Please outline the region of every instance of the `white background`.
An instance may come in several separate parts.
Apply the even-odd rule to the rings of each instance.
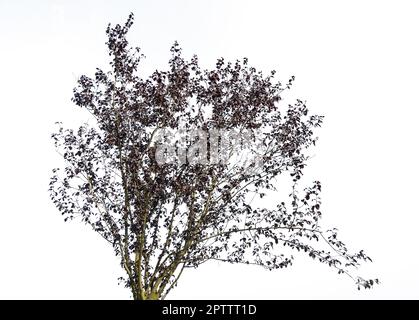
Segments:
[[[292,268],[272,272],[250,267],[213,263],[185,273],[178,286],[168,298],[185,299],[189,298],[306,299],[313,298],[388,299],[419,298],[418,217],[418,129],[419,25],[417,1],[101,1],[13,1],[0,0],[0,100],[1,110],[0,141],[0,298],[105,299],[128,299],[130,291],[118,285],[116,279],[121,273],[117,259],[104,241],[80,222],[65,223],[49,198],[47,191],[50,170],[60,162],[49,137],[54,128],[53,123],[60,120],[71,126],[83,121],[84,114],[69,101],[76,77],[84,73],[92,75],[96,67],[106,67],[105,29],[108,22],[123,23],[131,11],[135,13],[135,22],[130,34],[131,44],[140,46],[147,57],[141,70],[145,75],[157,68],[165,68],[173,40],[179,41],[187,58],[196,53],[205,67],[212,67],[219,56],[232,60],[248,56],[250,64],[265,70],[276,69],[280,78],[285,81],[292,75],[297,76],[293,93],[306,101],[311,111],[325,116],[324,126],[319,132],[320,140],[307,172],[308,180],[320,179],[323,183],[324,225],[338,227],[345,242],[355,249],[365,249],[375,262],[362,267],[359,274],[380,278],[383,284],[370,291],[358,291],[349,279],[298,254]]]

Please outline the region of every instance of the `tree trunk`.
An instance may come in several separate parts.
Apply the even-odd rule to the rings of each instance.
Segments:
[[[153,291],[149,294],[144,293],[142,294],[141,294],[137,291],[138,292],[134,291],[133,299],[136,300],[160,300],[160,297],[158,293],[154,291]]]

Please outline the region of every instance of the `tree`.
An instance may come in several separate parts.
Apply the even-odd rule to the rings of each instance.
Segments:
[[[202,70],[195,55],[189,61],[184,58],[177,42],[172,46],[168,71],[156,71],[145,79],[139,77],[137,69],[143,57],[139,48],[130,47],[126,37],[135,17],[131,14],[124,25],[108,26],[106,31],[110,62],[110,71],[97,70],[93,78],[81,76],[74,91],[73,102],[88,111],[94,120],[94,125],[83,124],[78,130],[64,129],[61,123],[52,137],[65,162],[64,169],[54,168],[49,190],[52,200],[66,220],[78,218],[89,225],[112,246],[126,272],[125,285],[130,288],[134,299],[163,299],[176,285],[185,268],[196,267],[209,260],[258,265],[270,270],[290,266],[293,258],[289,251],[300,251],[352,278],[359,287],[369,288],[379,280],[368,280],[352,275],[352,270],[363,261],[371,260],[363,251],[351,253],[337,237],[336,229],[323,230],[319,224],[321,216],[320,181],[304,189],[298,188],[308,158],[306,150],[317,142],[313,130],[322,124],[322,116],[310,115],[304,102],[300,100],[286,107],[281,104],[282,93],[291,88],[294,77],[284,84],[275,80],[275,70],[267,76],[248,65],[248,58],[231,63],[219,58],[213,70]],[[281,201],[270,207],[264,200],[267,195],[277,194],[275,179],[281,174],[291,176],[289,201]]]

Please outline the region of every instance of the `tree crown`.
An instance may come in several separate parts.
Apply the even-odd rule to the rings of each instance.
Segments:
[[[351,253],[337,237],[336,229],[324,230],[319,225],[321,215],[320,182],[315,181],[311,187],[300,190],[298,185],[307,161],[306,149],[316,143],[314,129],[321,125],[323,117],[309,114],[306,104],[300,100],[287,106],[281,105],[282,93],[291,87],[294,77],[284,84],[275,80],[275,72],[266,75],[250,66],[246,58],[231,63],[219,58],[213,70],[201,69],[196,56],[186,60],[178,43],[172,45],[168,71],[154,71],[150,77],[143,79],[136,69],[143,58],[139,48],[130,47],[126,37],[135,17],[131,14],[124,25],[110,26],[106,29],[111,71],[97,70],[94,77],[81,76],[74,91],[73,102],[90,112],[95,121],[94,127],[84,124],[77,130],[60,128],[52,137],[66,164],[63,170],[55,169],[50,184],[51,198],[66,219],[80,218],[112,245],[127,275],[124,280],[136,299],[164,298],[176,284],[184,268],[195,267],[209,260],[258,265],[270,269],[283,268],[291,264],[293,256],[284,254],[283,246],[293,250],[306,252],[309,256],[350,276],[359,286],[370,288],[376,280],[366,280],[352,275],[351,270],[370,258],[363,251]],[[293,177],[289,200],[280,201],[273,207],[255,205],[254,197],[263,198],[276,190],[276,178],[283,173]]]

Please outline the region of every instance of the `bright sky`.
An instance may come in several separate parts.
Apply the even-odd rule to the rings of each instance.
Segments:
[[[178,286],[168,297],[174,299],[202,298],[273,299],[347,298],[354,299],[419,299],[418,222],[418,128],[419,43],[417,39],[419,4],[415,1],[274,1],[172,1],[24,1],[0,0],[0,94],[1,112],[0,139],[1,145],[0,172],[0,298],[45,299],[128,299],[131,292],[116,283],[122,272],[111,248],[89,228],[77,222],[65,223],[49,198],[47,190],[51,169],[60,163],[49,137],[57,120],[72,126],[83,121],[84,114],[69,101],[77,76],[84,73],[92,75],[96,67],[106,67],[105,29],[108,23],[123,23],[131,11],[135,13],[135,23],[129,35],[133,45],[139,45],[147,58],[143,64],[143,74],[166,66],[171,44],[178,39],[188,58],[196,52],[204,66],[211,67],[220,55],[230,60],[247,56],[250,64],[265,70],[276,69],[283,80],[296,75],[294,94],[307,102],[312,112],[325,115],[325,124],[319,132],[320,141],[306,173],[307,181],[322,180],[324,226],[340,228],[342,239],[355,249],[364,249],[375,261],[360,270],[361,275],[381,278],[382,284],[371,291],[358,291],[349,279],[298,254],[291,269],[270,272],[253,267],[212,263],[185,273]]]

